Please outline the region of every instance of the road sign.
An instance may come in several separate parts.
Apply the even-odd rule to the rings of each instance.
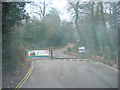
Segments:
[[[80,54],[85,53],[85,46],[81,46],[83,47],[79,47],[79,53],[82,53]]]

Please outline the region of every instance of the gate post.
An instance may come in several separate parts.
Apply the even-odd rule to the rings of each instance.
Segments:
[[[51,59],[53,59],[53,50],[51,50]]]

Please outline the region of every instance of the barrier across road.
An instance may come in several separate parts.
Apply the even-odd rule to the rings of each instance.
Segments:
[[[51,53],[50,54],[50,50],[28,50],[28,57],[49,57]]]

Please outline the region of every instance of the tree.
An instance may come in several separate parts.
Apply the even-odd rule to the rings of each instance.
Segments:
[[[117,9],[118,21],[119,26],[118,27],[118,32],[120,32],[120,0],[117,5]],[[118,36],[118,60],[120,57],[120,36]],[[120,64],[120,59],[119,61],[119,66]],[[119,68],[120,70],[120,67]]]
[[[11,28],[15,26],[16,24],[17,26],[21,25],[22,22],[21,21],[25,19],[28,19],[29,18],[27,12],[26,14],[26,10],[24,8],[26,3],[22,2],[15,2],[17,3],[13,2],[3,2],[2,5],[2,23],[3,33],[6,32],[4,33],[8,32],[10,32],[5,30],[9,30],[5,28]]]
[[[103,55],[107,52],[112,53],[110,52],[114,52],[114,54],[117,50],[117,26],[118,28],[117,22],[116,3],[111,2],[106,3],[98,2],[79,2],[79,0],[72,2],[68,1],[68,9],[71,13],[71,17],[73,18],[74,28],[75,32],[76,30],[78,34],[75,36],[79,36],[77,37],[80,38],[78,45],[84,45],[91,51],[92,51],[94,55],[96,53],[97,56],[98,52],[101,53],[101,56],[105,56]]]
[[[62,21],[61,24],[62,30],[64,33],[64,40],[63,40],[65,45],[66,44],[69,42],[70,43],[74,43],[75,41],[75,37],[74,39],[75,35],[75,32],[73,28],[73,23],[72,22]]]
[[[85,43],[83,39],[82,33],[80,29],[80,23],[78,23],[82,21],[80,20],[84,18],[88,15],[89,15],[89,2],[84,2],[82,3],[78,0],[74,1],[75,2],[68,1],[68,11],[71,11],[71,13],[73,20],[74,25],[74,29],[77,34],[76,37],[77,35],[78,45],[78,46],[86,44]]]
[[[32,2],[33,8],[33,13],[36,13],[38,16],[39,14],[40,20],[42,17],[43,19],[46,14],[47,9],[51,3],[50,1],[46,0],[39,0],[39,2],[35,3],[36,2]]]
[[[3,66],[3,71],[6,70],[15,68],[17,64],[17,60],[14,60],[16,59],[12,57],[14,57],[13,54],[13,53],[16,54],[14,50],[15,47],[16,46],[12,44],[13,40],[11,38],[13,30],[14,32],[14,27],[17,26],[19,26],[23,24],[21,23],[25,20],[28,20],[29,18],[29,17],[24,8],[25,8],[26,3],[24,2],[2,2],[2,37],[3,35],[2,39],[3,43],[2,42],[3,52],[2,51],[3,58],[2,56],[3,60],[2,64]],[[14,48],[12,48],[13,46]]]
[[[48,40],[48,45],[50,45],[57,46],[62,44],[63,33],[60,26],[60,18],[57,10],[53,8],[50,12],[50,13],[47,14],[42,20],[44,23],[45,21],[46,33],[46,40]]]
[[[68,1],[69,8],[68,9],[69,11],[73,10],[74,13],[72,13],[74,18],[76,18],[74,20],[75,26],[75,30],[79,32],[78,24],[79,14],[79,0],[76,0],[78,1],[72,2]],[[80,33],[79,34],[80,36]],[[80,44],[80,43],[79,42],[79,44]]]

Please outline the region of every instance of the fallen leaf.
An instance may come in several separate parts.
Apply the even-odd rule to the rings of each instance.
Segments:
[[[13,83],[12,79],[11,82],[12,83]]]

